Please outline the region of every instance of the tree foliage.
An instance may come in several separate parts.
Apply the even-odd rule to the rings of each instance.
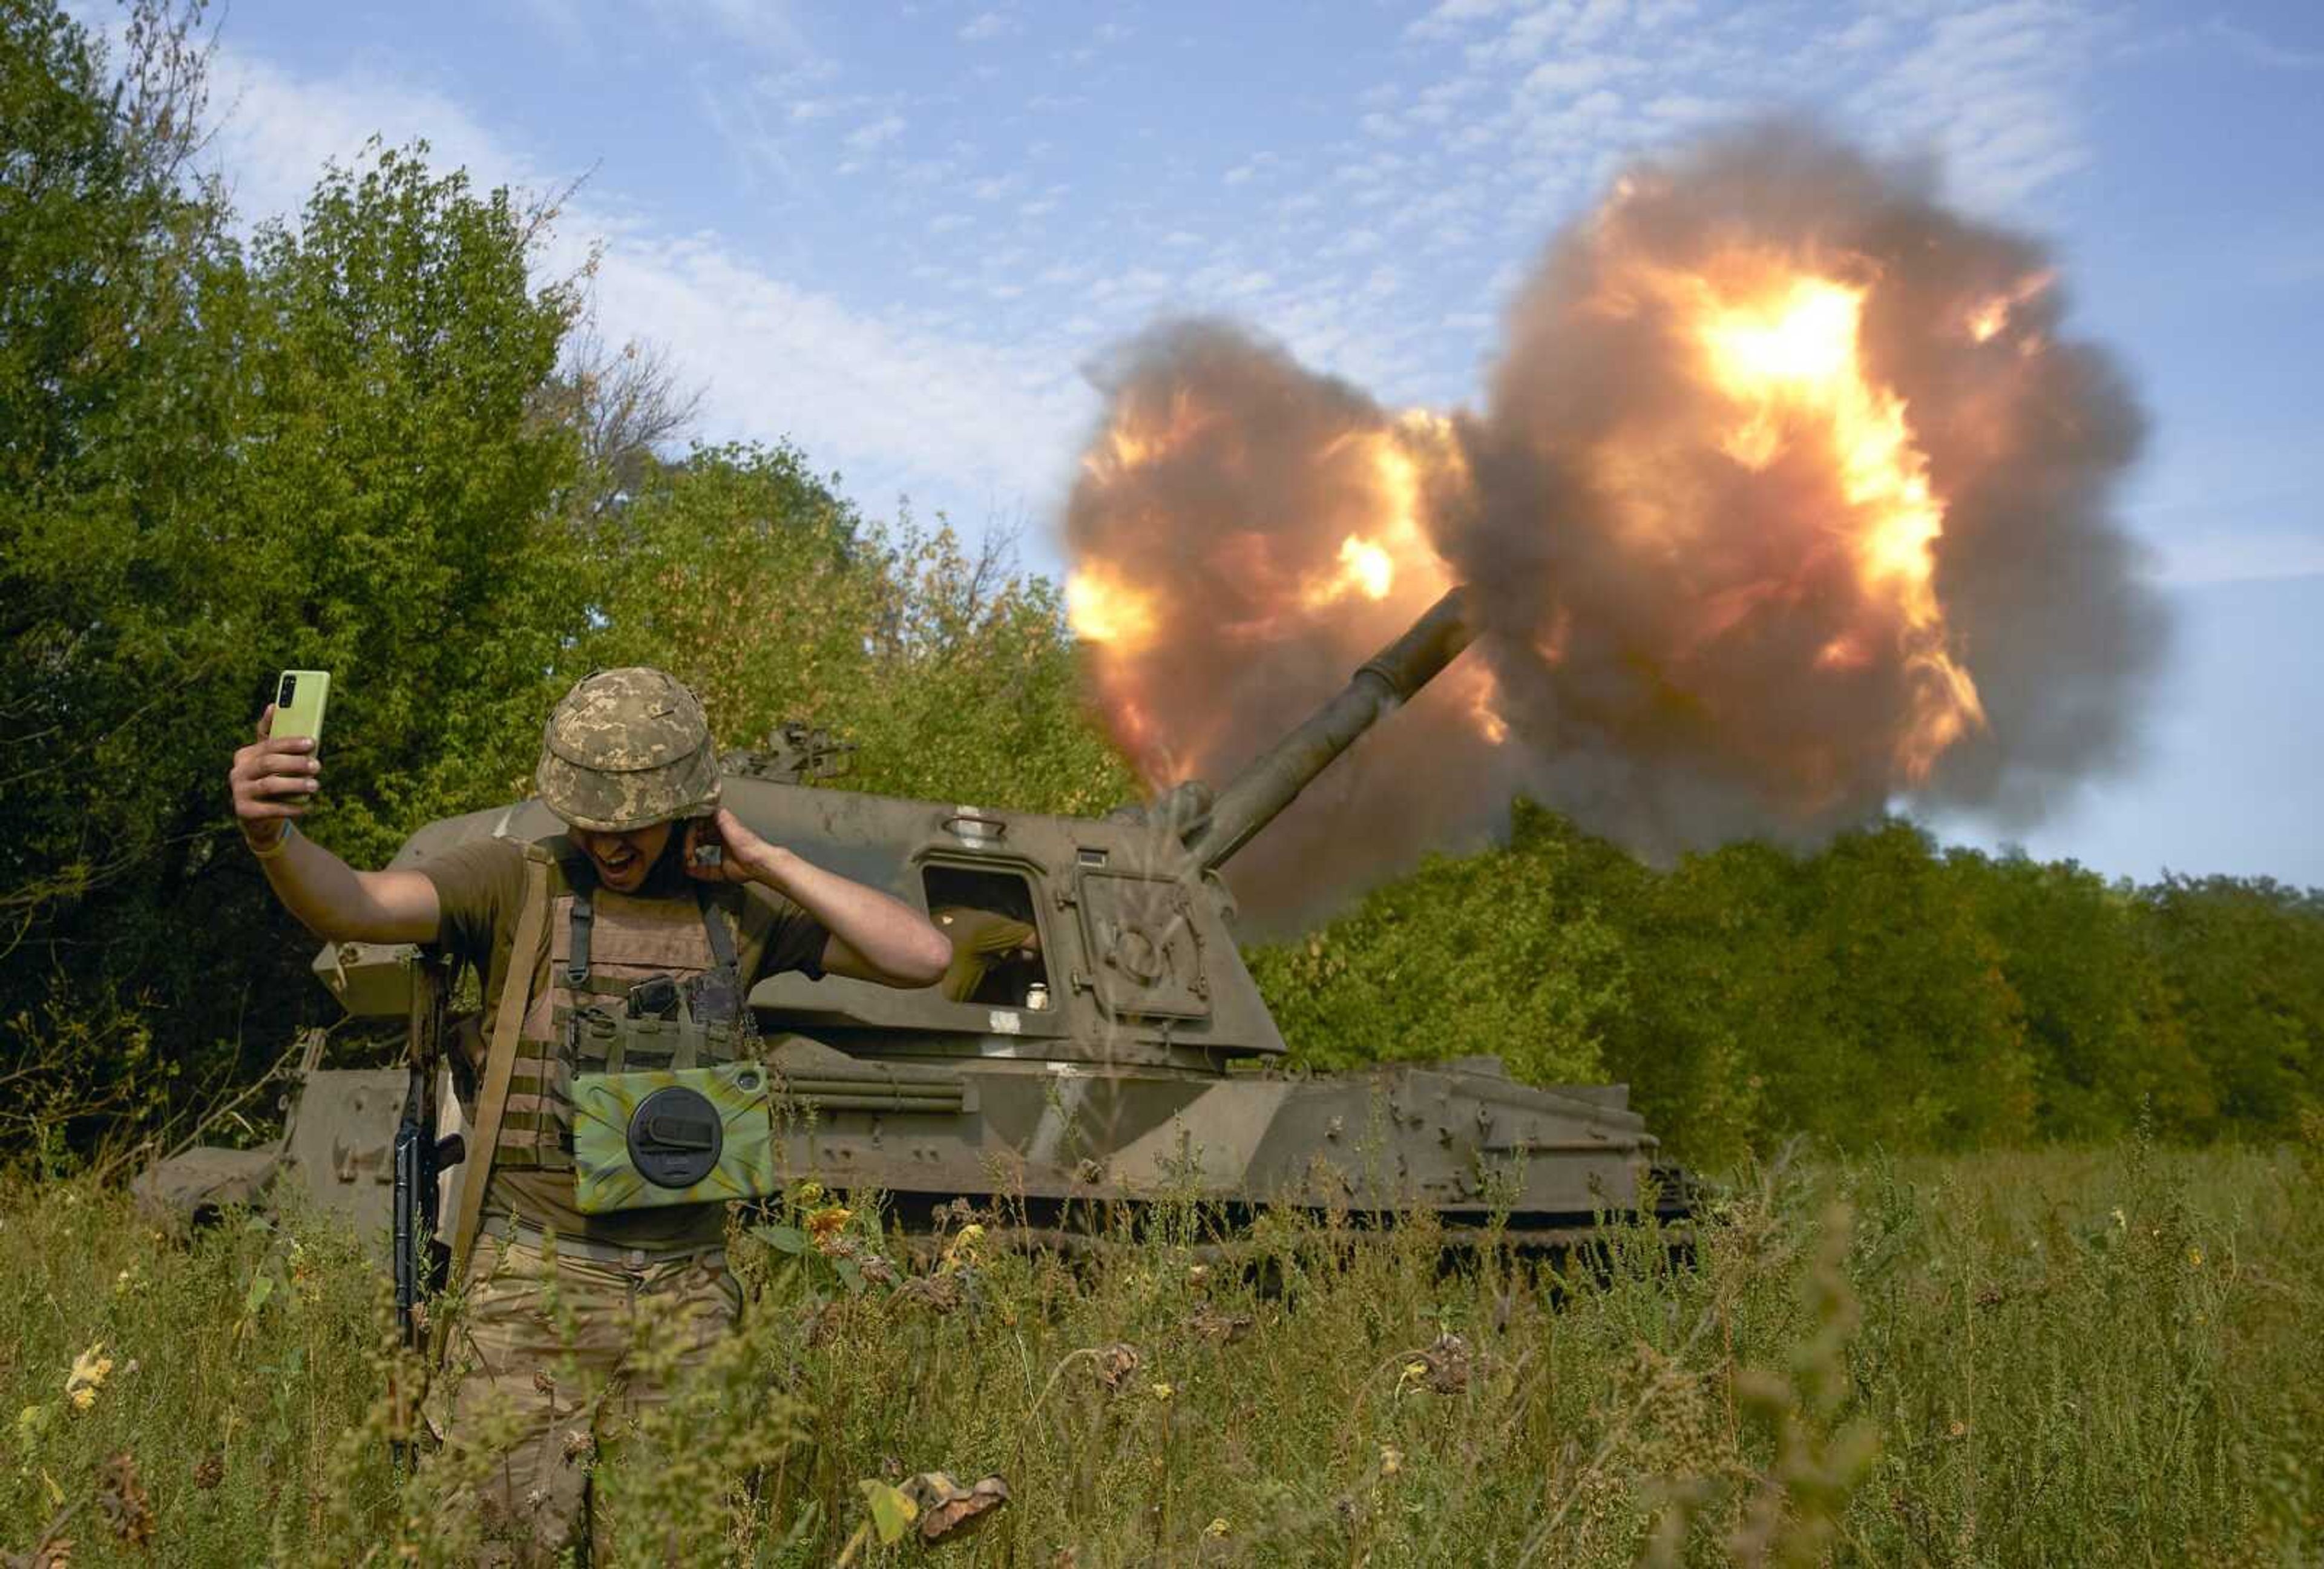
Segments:
[[[1938,847],[1920,828],[1896,820],[1843,835],[1812,856],[1742,843],[1654,870],[1520,802],[1510,844],[1462,862],[1434,861],[1304,939],[1252,955],[1296,1058],[1323,1068],[1369,1057],[1506,1052],[1524,1077],[1604,1072],[1628,1084],[1654,1129],[1686,1158],[1716,1164],[1803,1133],[1842,1148],[1946,1149],[2120,1137],[2141,1126],[2178,1140],[2292,1137],[2324,1103],[2324,897],[2260,880],[2168,878],[2150,887],[2108,881],[2075,864]],[[1536,955],[1564,966],[1556,977],[1527,969]]]

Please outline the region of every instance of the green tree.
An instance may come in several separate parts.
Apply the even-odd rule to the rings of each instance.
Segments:
[[[862,742],[861,786],[921,798],[960,799],[1021,809],[1095,816],[1144,794],[1139,781],[1085,712],[1079,665],[1056,584],[1013,569],[1005,537],[989,537],[977,554],[967,554],[948,525],[923,533],[907,523],[881,540],[885,603],[872,638],[868,688],[846,723]]]
[[[325,180],[296,225],[264,227],[246,250],[229,237],[218,193],[185,172],[199,137],[204,61],[192,11],[134,8],[117,69],[96,39],[50,5],[18,2],[0,11],[0,632],[10,676],[0,715],[9,761],[0,799],[0,1046],[14,1112],[52,1140],[68,1113],[79,1138],[109,1119],[158,1109],[169,1074],[226,1075],[272,1058],[299,1017],[329,1006],[302,973],[309,946],[280,912],[232,835],[221,779],[280,667],[323,665],[336,676],[326,803],[312,826],[359,863],[378,861],[416,821],[503,794],[555,656],[578,628],[580,555],[549,504],[570,486],[572,436],[530,411],[573,309],[570,290],[527,281],[536,217],[427,171],[420,153],[376,152]]]
[[[2181,1134],[2206,1131],[2217,1109],[2207,1067],[2192,1054],[2147,931],[2147,909],[2127,885],[2116,886],[2073,863],[2038,863],[2018,853],[1993,859],[1973,850],[1954,849],[1945,862],[1976,907],[1979,922],[1999,946],[2003,973],[2024,1007],[2026,1046],[2035,1066],[2036,1127],[2044,1137],[2094,1140],[2123,1136],[2145,1114],[2164,1132]]]
[[[1893,820],[1876,829],[1840,835],[1813,863],[1815,890],[1806,918],[1830,964],[1828,1053],[1769,1079],[1779,1120],[1787,1125],[1829,1135],[1844,1147],[1958,1148],[2024,1140],[2034,1132],[2034,1064],[2024,1047],[2022,1008],[2003,971],[2001,948],[1978,922],[1976,909],[1945,872],[1924,830]]]
[[[661,664],[697,689],[727,745],[753,743],[788,718],[825,725],[857,747],[844,786],[910,797],[973,800],[1021,809],[1092,812],[1132,795],[1133,780],[1081,712],[1076,662],[1056,587],[1011,567],[1003,539],[971,557],[948,528],[925,533],[907,520],[891,531],[866,523],[829,479],[815,475],[795,447],[706,448],[659,471],[595,538],[603,554],[592,632],[582,645],[588,664]]]
[[[177,611],[221,571],[217,541],[193,525],[201,482],[225,448],[202,399],[217,361],[201,329],[197,298],[232,257],[215,188],[184,179],[203,100],[203,57],[191,34],[192,17],[143,4],[129,14],[123,69],[115,73],[102,42],[52,5],[16,0],[0,10],[0,639],[10,673],[0,710],[0,949],[39,965],[59,909],[145,866],[184,829],[167,754],[181,725],[177,683],[186,669],[210,670],[220,643]]]
[[[1837,1057],[1827,1005],[1834,983],[1829,956],[1803,916],[1812,896],[1812,871],[1791,853],[1754,842],[1685,857],[1666,875],[1637,874],[1639,889],[1623,933],[1637,980],[1634,1006],[1621,1020],[1609,1045],[1609,1067],[1633,1085],[1635,1101],[1659,1135],[1687,1159],[1720,1167],[1794,1130],[1786,1087]]]
[[[1253,950],[1248,957],[1296,1063],[1331,1070],[1374,1062],[1497,1054],[1515,1076],[1531,1083],[1599,1082],[1605,1078],[1604,1036],[1628,1007],[1635,979],[1618,935],[1592,905],[1588,885],[1595,848],[1545,813],[1521,803],[1510,847],[1465,858],[1430,857],[1413,873],[1371,891],[1351,910],[1300,941]]]
[[[2156,957],[2190,1051],[2208,1069],[2222,1131],[2264,1138],[2282,1138],[2297,1131],[2301,1112],[2324,1108],[2324,894],[2298,891],[2267,879],[2173,877],[2144,891]]]
[[[236,372],[221,412],[237,436],[214,507],[236,537],[236,567],[258,591],[244,663],[255,678],[284,665],[333,671],[327,829],[334,847],[359,865],[382,863],[419,821],[503,799],[527,772],[557,663],[586,627],[588,555],[554,505],[575,482],[577,449],[572,429],[533,412],[578,303],[573,284],[532,285],[530,268],[544,216],[521,209],[507,191],[474,192],[464,172],[432,174],[420,149],[373,151],[356,168],[327,171],[297,226],[263,228],[234,290],[213,301],[213,330],[234,339]]]
[[[0,1148],[57,1151],[69,1115],[135,1119],[161,1103],[175,1058],[154,1051],[152,1023],[168,999],[164,976],[143,966],[152,909],[141,882],[199,854],[204,824],[188,810],[188,765],[201,719],[198,681],[223,677],[231,639],[198,611],[229,576],[221,543],[203,524],[202,487],[229,448],[206,397],[222,365],[198,307],[215,280],[236,265],[216,187],[187,176],[199,141],[206,56],[194,30],[199,8],[131,7],[117,61],[88,30],[44,0],[0,4],[0,1079],[9,1084]]]

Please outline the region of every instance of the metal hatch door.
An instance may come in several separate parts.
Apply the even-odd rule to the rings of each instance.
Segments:
[[[1079,910],[1093,974],[1093,987],[1104,1011],[1114,1017],[1204,1018],[1211,1010],[1202,948],[1185,887],[1176,881],[1084,870],[1080,876]]]

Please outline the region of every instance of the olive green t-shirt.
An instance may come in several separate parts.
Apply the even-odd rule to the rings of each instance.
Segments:
[[[932,919],[953,945],[954,954],[941,983],[943,996],[956,1002],[972,1001],[982,981],[999,961],[1037,940],[1037,929],[1030,924],[999,912],[964,907],[947,907],[932,911]]]
[[[439,902],[438,944],[458,964],[474,965],[482,979],[484,1043],[488,1050],[490,1031],[506,981],[525,887],[525,845],[513,840],[488,839],[462,844],[420,868],[435,884]],[[493,1172],[485,1199],[488,1214],[512,1214],[563,1235],[627,1245],[655,1247],[715,1241],[724,1230],[724,1204],[715,1204],[585,1215],[574,1207],[574,1180],[571,1171],[511,1170]],[[735,919],[738,968],[747,986],[767,975],[796,970],[817,978],[828,933],[823,924],[794,902],[757,884],[710,884],[712,900]],[[698,884],[669,863],[658,866],[639,896],[695,899]],[[543,943],[531,980],[534,994],[548,983],[549,944]]]

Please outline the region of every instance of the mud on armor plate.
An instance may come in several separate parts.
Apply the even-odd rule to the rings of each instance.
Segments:
[[[777,1190],[768,1069],[754,1061],[706,1067],[576,1075],[573,1080],[576,1205],[582,1213],[594,1214],[763,1196]]]

